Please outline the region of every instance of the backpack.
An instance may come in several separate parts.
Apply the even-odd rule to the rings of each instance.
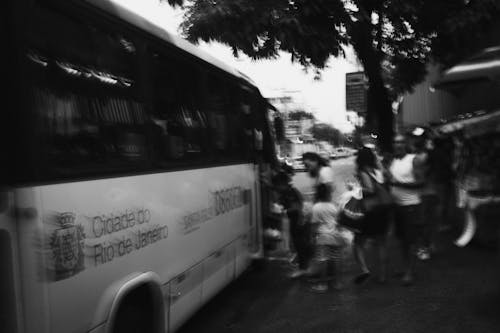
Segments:
[[[367,172],[373,184],[374,192],[371,196],[365,196],[362,198],[365,214],[380,209],[386,208],[392,205],[393,201],[392,197],[387,188],[382,184],[377,181],[374,176]]]

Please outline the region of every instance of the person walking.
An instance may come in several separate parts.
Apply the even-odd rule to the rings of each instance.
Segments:
[[[356,165],[357,177],[362,189],[363,199],[366,204],[369,200],[378,202],[377,206],[372,205],[371,209],[365,209],[365,214],[359,232],[355,233],[354,242],[354,256],[361,270],[361,274],[354,279],[355,284],[360,284],[364,282],[371,276],[371,272],[367,265],[365,251],[365,246],[368,239],[374,239],[378,248],[378,258],[379,264],[378,281],[384,284],[386,280],[387,262],[387,241],[391,215],[390,195],[385,186],[384,174],[373,150],[367,147],[363,147],[358,152],[356,160]],[[381,197],[385,195],[385,199]]]
[[[303,214],[303,199],[301,194],[291,183],[290,175],[285,171],[280,171],[273,179],[273,183],[275,188],[279,194],[281,204],[286,212],[290,225],[290,234],[293,246],[295,250],[298,265],[298,269],[289,274],[291,278],[298,278],[306,274],[312,255],[310,224],[305,221]]]
[[[328,283],[332,282],[335,289],[341,289],[341,261],[342,249],[346,246],[347,241],[343,234],[342,228],[337,223],[338,208],[331,201],[331,192],[328,186],[324,184],[319,184],[316,190],[316,201],[312,209],[312,218],[311,220],[314,243],[314,269],[311,269],[310,274],[316,277],[315,282],[311,287],[314,292],[323,292],[327,291],[329,287]]]
[[[415,261],[415,257],[416,246],[422,238],[423,227],[420,191],[424,183],[423,178],[422,166],[416,158],[416,154],[409,154],[407,150],[407,142],[405,136],[400,134],[395,136],[394,141],[394,155],[389,167],[391,191],[394,201],[394,217],[395,235],[400,240],[403,263],[404,267],[402,281],[404,285],[411,285],[414,281]]]

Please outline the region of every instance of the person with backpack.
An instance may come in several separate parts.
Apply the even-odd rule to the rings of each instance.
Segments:
[[[378,161],[377,157],[371,148],[363,147],[358,152],[356,160],[356,166],[357,176],[362,192],[362,202],[364,216],[361,221],[359,229],[354,238],[354,256],[362,272],[354,279],[355,284],[360,284],[366,281],[371,276],[371,272],[366,262],[365,246],[368,239],[375,239],[378,249],[379,269],[378,276],[378,281],[382,283],[386,282],[387,260],[387,243],[389,228],[391,217],[391,195],[386,187],[384,174],[381,165]]]

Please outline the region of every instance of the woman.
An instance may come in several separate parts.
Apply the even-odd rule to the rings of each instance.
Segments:
[[[354,281],[357,285],[364,282],[371,276],[371,272],[366,263],[365,247],[367,239],[374,239],[378,247],[379,271],[378,281],[382,283],[386,282],[387,258],[387,239],[390,220],[390,205],[379,206],[366,212],[361,227],[360,232],[355,234],[354,243],[354,253],[356,260],[359,265],[362,273],[356,277]],[[358,180],[362,188],[363,198],[365,202],[378,195],[379,190],[384,186],[384,176],[379,162],[374,152],[370,148],[364,147],[358,151],[356,162]]]

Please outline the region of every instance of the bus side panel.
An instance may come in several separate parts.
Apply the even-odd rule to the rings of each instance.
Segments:
[[[46,271],[49,281],[51,333],[83,332],[106,321],[107,313],[94,313],[101,296],[112,283],[133,272],[153,271],[158,274],[164,284],[247,232],[250,224],[250,206],[244,198],[244,192],[253,187],[255,180],[252,165],[236,165],[223,167],[61,184],[41,187],[43,206],[42,218],[46,252]]]

